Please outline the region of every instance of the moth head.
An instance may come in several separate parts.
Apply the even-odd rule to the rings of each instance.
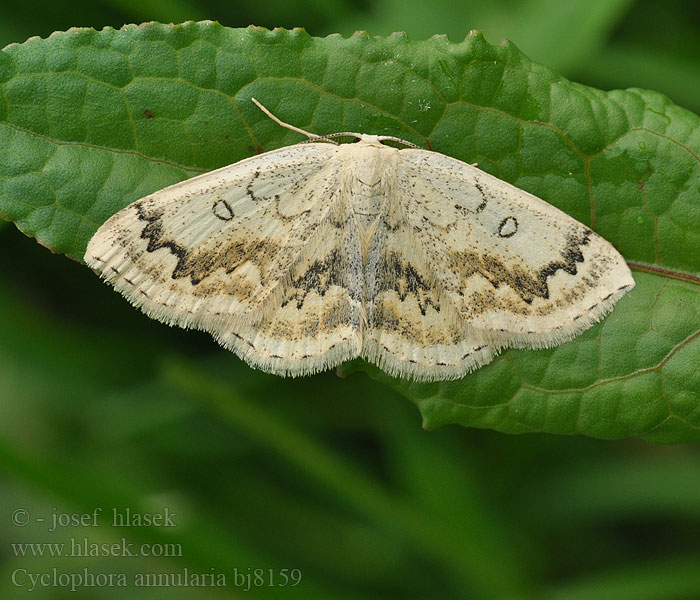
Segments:
[[[335,143],[332,138],[345,137],[355,138],[352,143],[362,143],[368,145],[377,147],[388,146],[394,147],[395,144],[402,145],[417,149],[423,149],[412,143],[397,137],[391,136],[364,134],[349,132],[339,132],[311,138],[308,142],[325,141]],[[395,143],[393,144],[386,144],[387,141]]]
[[[337,144],[332,138],[341,137],[350,137],[355,138],[355,143],[364,143],[373,146],[385,146],[384,142],[389,141],[417,149],[421,149],[420,147],[412,143],[397,137],[356,133],[352,132],[341,132],[324,135],[315,135],[297,127],[284,122],[273,114],[258,101],[254,97],[250,100],[257,106],[269,117],[281,126],[305,135],[310,139],[306,142],[325,142]]]

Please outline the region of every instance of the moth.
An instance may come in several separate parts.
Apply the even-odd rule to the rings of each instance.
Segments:
[[[589,228],[542,200],[459,160],[386,136],[346,133],[320,137],[283,122],[253,100],[276,123],[310,137],[308,141],[261,154],[165,188],[132,203],[102,224],[88,244],[84,261],[148,316],[170,325],[204,330],[252,366],[278,375],[307,376],[360,356],[394,376],[427,381],[459,378],[485,364],[503,347],[542,348],[566,342],[602,318],[635,283],[628,266],[613,246]],[[336,144],[330,139],[338,135],[352,136],[356,143]],[[398,141],[403,148],[385,144]]]

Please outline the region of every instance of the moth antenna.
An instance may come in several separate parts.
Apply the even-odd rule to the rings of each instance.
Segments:
[[[302,134],[310,138],[317,138],[322,136],[315,135],[297,127],[282,121],[272,113],[258,101],[254,98],[250,98],[252,102],[271,119],[281,126],[288,129]]]

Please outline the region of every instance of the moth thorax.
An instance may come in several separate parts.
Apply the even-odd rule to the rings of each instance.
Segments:
[[[397,151],[391,148],[385,147],[367,146],[363,144],[358,144],[352,148],[353,152],[354,167],[352,171],[351,179],[348,181],[352,210],[359,222],[366,221],[368,226],[375,220],[377,216],[386,212],[386,203],[394,176],[394,164]]]

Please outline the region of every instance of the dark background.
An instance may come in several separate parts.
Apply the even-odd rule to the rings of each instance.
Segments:
[[[513,437],[456,427],[424,432],[415,406],[359,373],[342,380],[332,372],[309,379],[289,381],[251,371],[200,333],[171,329],[146,319],[80,264],[50,253],[7,223],[0,225],[0,447],[0,598],[21,597],[32,586],[27,573],[50,574],[31,593],[33,598],[411,598],[700,599],[700,458],[697,445],[659,447],[633,440],[617,442],[535,435]],[[0,15],[0,46],[76,26],[99,27],[146,21],[217,20],[227,26],[305,27],[313,36],[364,29],[379,36],[403,29],[415,40],[444,32],[457,42],[471,29],[482,29],[490,43],[508,36],[532,59],[547,64],[575,81],[607,89],[634,86],[661,91],[686,108],[700,112],[700,16],[696,2],[640,0],[532,1],[384,0],[260,0],[256,2],[133,0],[90,2],[34,0],[4,3]],[[73,593],[51,580],[54,567],[58,573],[125,573],[131,581],[139,573],[225,573],[227,588],[174,586],[157,588],[80,587]],[[122,536],[135,544],[181,544],[182,557],[21,557],[16,543],[120,542]],[[111,526],[112,508],[137,512],[173,512],[175,527],[118,529]],[[107,517],[96,526],[68,526],[49,532],[53,514],[91,513],[99,507]],[[296,587],[279,587],[282,569],[300,569],[303,581]],[[257,570],[264,572],[265,582],[244,593],[246,578]],[[17,508],[28,511],[30,524],[19,526]]]

